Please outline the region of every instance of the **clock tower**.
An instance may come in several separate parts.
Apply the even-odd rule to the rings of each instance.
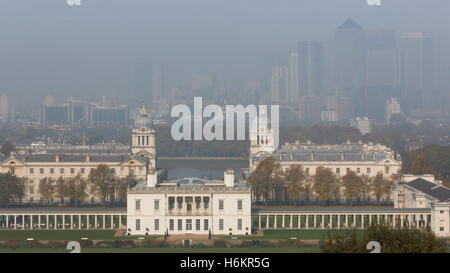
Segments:
[[[131,151],[133,155],[146,158],[148,160],[148,164],[149,169],[156,168],[156,159],[155,136],[155,131],[152,127],[149,114],[147,111],[144,103],[142,103],[142,107],[139,110],[137,114],[132,132]]]

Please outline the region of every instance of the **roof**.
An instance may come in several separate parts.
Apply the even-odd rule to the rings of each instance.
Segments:
[[[353,20],[354,19],[348,18],[340,27],[339,25],[339,29],[362,29],[362,27]]]
[[[449,201],[450,201],[450,189],[447,188],[438,184],[434,183],[431,182],[421,178],[416,178],[418,179],[412,180],[413,181],[407,183],[406,185],[426,194],[434,198],[439,200],[440,202]]]
[[[261,212],[265,213],[276,212],[300,212],[309,213],[307,212],[316,213],[326,212],[335,213],[357,213],[361,212],[380,213],[399,213],[403,212],[408,213],[412,212],[423,213],[431,213],[431,208],[398,208],[386,207],[372,208],[362,207],[364,208],[352,207],[339,208],[333,207],[326,207],[316,208],[318,207],[310,208],[305,207],[287,208],[277,208],[265,207],[263,208],[252,208],[252,212]]]

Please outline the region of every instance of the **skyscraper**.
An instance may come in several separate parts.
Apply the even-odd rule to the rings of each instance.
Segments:
[[[401,60],[402,58],[401,79],[403,96],[407,97],[412,96],[417,96],[421,101],[422,106],[423,104],[424,97],[427,90],[429,92],[434,86],[434,58],[432,34],[425,32],[410,32],[406,33],[403,33],[401,44],[402,44],[402,49]]]
[[[335,66],[335,82],[339,89],[347,92],[355,91],[359,88],[363,87],[365,83],[366,67],[366,40],[364,30],[353,19],[348,19],[340,26],[338,28],[335,34],[335,50],[334,54]]]
[[[324,95],[322,90],[323,74],[323,49],[322,42],[318,41],[302,41],[298,43],[299,65],[299,76],[300,96],[319,96]]]
[[[293,51],[290,55],[290,62],[289,72],[290,74],[289,81],[290,93],[289,91],[288,103],[294,103],[298,100],[299,94],[299,56],[297,52]]]
[[[289,91],[288,86],[289,81],[288,78],[288,67],[275,66],[273,68],[272,66],[271,85],[271,98],[273,102],[280,103],[287,103],[288,101],[288,95]]]
[[[367,74],[368,85],[375,85],[380,86],[393,87],[396,85],[397,79],[396,47],[395,34],[393,30],[385,29],[380,30],[373,30],[367,31]]]

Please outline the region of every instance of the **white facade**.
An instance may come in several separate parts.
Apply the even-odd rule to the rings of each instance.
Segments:
[[[225,181],[211,180],[204,180],[196,178],[187,178],[153,184],[138,185],[127,193],[127,232],[131,235],[150,235],[157,234],[161,235],[166,233],[173,234],[207,234],[240,235],[251,234],[251,191],[246,183],[234,183],[234,175],[232,170],[226,170],[225,175]]]

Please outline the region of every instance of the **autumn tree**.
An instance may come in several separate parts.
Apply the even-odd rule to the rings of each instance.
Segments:
[[[364,232],[363,236],[358,236],[355,229],[344,234],[338,234],[336,233],[322,242],[321,249],[323,253],[367,253],[371,251],[367,249],[367,244],[372,241],[380,242],[380,249],[381,253],[446,253],[447,250],[444,242],[439,240],[429,229],[423,231],[415,228],[411,228],[397,229],[387,225],[370,225]]]
[[[107,166],[102,164],[97,166],[95,169],[91,169],[88,179],[91,185],[91,193],[97,194],[101,197],[102,201],[106,203],[111,196],[114,189],[114,174],[112,170]]]
[[[280,166],[273,157],[268,157],[259,162],[256,168],[248,178],[248,182],[252,187],[253,192],[258,202],[262,196],[264,201],[268,201],[271,194],[274,188],[274,184],[277,184],[280,179],[280,175],[282,171]]]
[[[64,203],[64,199],[65,197],[69,197],[67,181],[62,177],[60,177],[56,180],[55,191],[55,196],[60,199],[60,203]]]
[[[53,183],[54,185],[54,180],[46,177],[46,178],[41,179],[39,185],[39,191],[42,198],[42,199],[47,201],[47,203],[50,203],[50,199],[51,199],[54,193],[55,189]]]
[[[412,162],[410,170],[411,173],[416,174],[422,173],[423,174],[436,174],[436,172],[432,166],[424,153],[421,153],[416,156]]]
[[[315,174],[314,179],[314,190],[318,197],[323,203],[330,200],[334,198],[339,198],[339,192],[340,188],[339,184],[339,180],[330,168],[318,167]]]
[[[1,153],[6,156],[10,156],[11,152],[14,152],[16,149],[13,143],[8,140],[6,140],[3,144],[1,148]]]
[[[364,203],[365,203],[370,195],[371,189],[371,179],[369,175],[363,174],[362,173],[360,183],[361,183],[360,188],[360,196]]]
[[[286,172],[285,177],[288,183],[289,183],[287,187],[288,193],[289,193],[292,200],[296,200],[297,201],[300,197],[301,193],[303,192],[304,182],[306,180],[306,176],[301,165],[291,165],[287,171]]]
[[[80,175],[82,174],[78,174],[78,175],[72,178],[69,178],[67,182],[67,194],[73,204],[78,205],[88,196],[86,192],[87,188],[87,181]]]
[[[344,194],[349,201],[350,199],[350,205],[352,205],[354,200],[358,197],[360,196],[362,183],[361,181],[361,177],[359,177],[356,173],[352,171],[348,171],[347,173],[342,179],[343,184],[344,188]]]
[[[15,183],[19,182],[18,181],[17,177],[8,173],[5,174],[0,174],[0,202],[6,202],[6,203],[10,201],[10,199],[14,198],[15,190],[16,192],[16,187]]]
[[[386,189],[386,181],[384,178],[382,173],[380,172],[378,172],[375,178],[373,178],[371,186],[372,191],[375,196],[377,200],[377,204],[379,204],[381,198],[384,194]]]
[[[117,189],[118,197],[119,201],[126,201],[127,197],[127,191],[129,187],[136,183],[136,178],[133,173],[130,173],[127,177],[117,180]]]

